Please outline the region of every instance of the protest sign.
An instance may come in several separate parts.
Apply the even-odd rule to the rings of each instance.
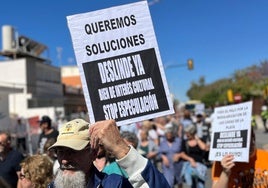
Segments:
[[[166,115],[174,113],[173,106],[166,80],[155,35],[147,1],[143,1],[135,3],[129,4],[109,8],[91,12],[68,16],[67,19],[77,62],[80,73],[84,93],[89,113],[90,122],[94,122],[106,119],[115,119],[118,125],[122,125]]]
[[[209,156],[209,160],[216,161],[221,161],[224,155],[229,154],[234,155],[234,161],[248,162],[249,158],[249,153],[251,130],[252,102],[246,102],[238,104],[215,108],[214,113],[212,125],[212,138],[210,148]]]

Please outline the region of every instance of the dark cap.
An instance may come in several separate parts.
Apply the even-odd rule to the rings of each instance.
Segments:
[[[200,113],[199,113],[195,116],[198,118],[202,118],[204,116]]]
[[[40,124],[45,123],[51,124],[51,120],[49,116],[42,116],[41,120],[39,120],[39,122]]]

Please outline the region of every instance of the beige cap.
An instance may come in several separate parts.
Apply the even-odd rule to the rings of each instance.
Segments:
[[[82,119],[75,119],[66,123],[60,128],[56,143],[52,145],[49,149],[51,149],[57,147],[67,147],[76,150],[81,150],[87,146],[90,141],[89,132],[89,128],[90,124],[84,120]]]

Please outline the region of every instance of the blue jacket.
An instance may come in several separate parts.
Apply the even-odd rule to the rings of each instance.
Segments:
[[[111,174],[109,175],[105,173],[99,171],[95,168],[94,180],[89,180],[89,184],[88,183],[87,188],[131,188],[133,187],[138,188],[142,187],[157,188],[170,188],[169,184],[161,172],[159,172],[151,162],[147,159],[142,156],[132,147],[131,147],[130,151],[125,157],[121,159],[116,161],[120,166],[122,168],[126,171],[129,177],[128,179],[122,176],[115,174]],[[54,188],[53,182],[47,188]],[[90,185],[94,181],[94,186]]]

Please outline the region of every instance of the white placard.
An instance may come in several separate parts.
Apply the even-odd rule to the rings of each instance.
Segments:
[[[89,113],[90,122],[94,123],[96,121],[107,119],[115,119],[118,125],[122,125],[166,115],[174,113],[173,105],[167,84],[155,35],[147,1],[139,1],[141,2],[118,6],[101,10],[69,16],[67,17],[68,25],[71,35],[77,63],[79,68],[84,93]]]
[[[248,102],[232,105],[215,108],[212,125],[212,138],[210,148],[209,156],[209,160],[214,161],[221,161],[224,155],[229,154],[234,155],[234,161],[247,162],[249,161],[249,152],[250,144],[251,128],[252,106],[252,101]]]

